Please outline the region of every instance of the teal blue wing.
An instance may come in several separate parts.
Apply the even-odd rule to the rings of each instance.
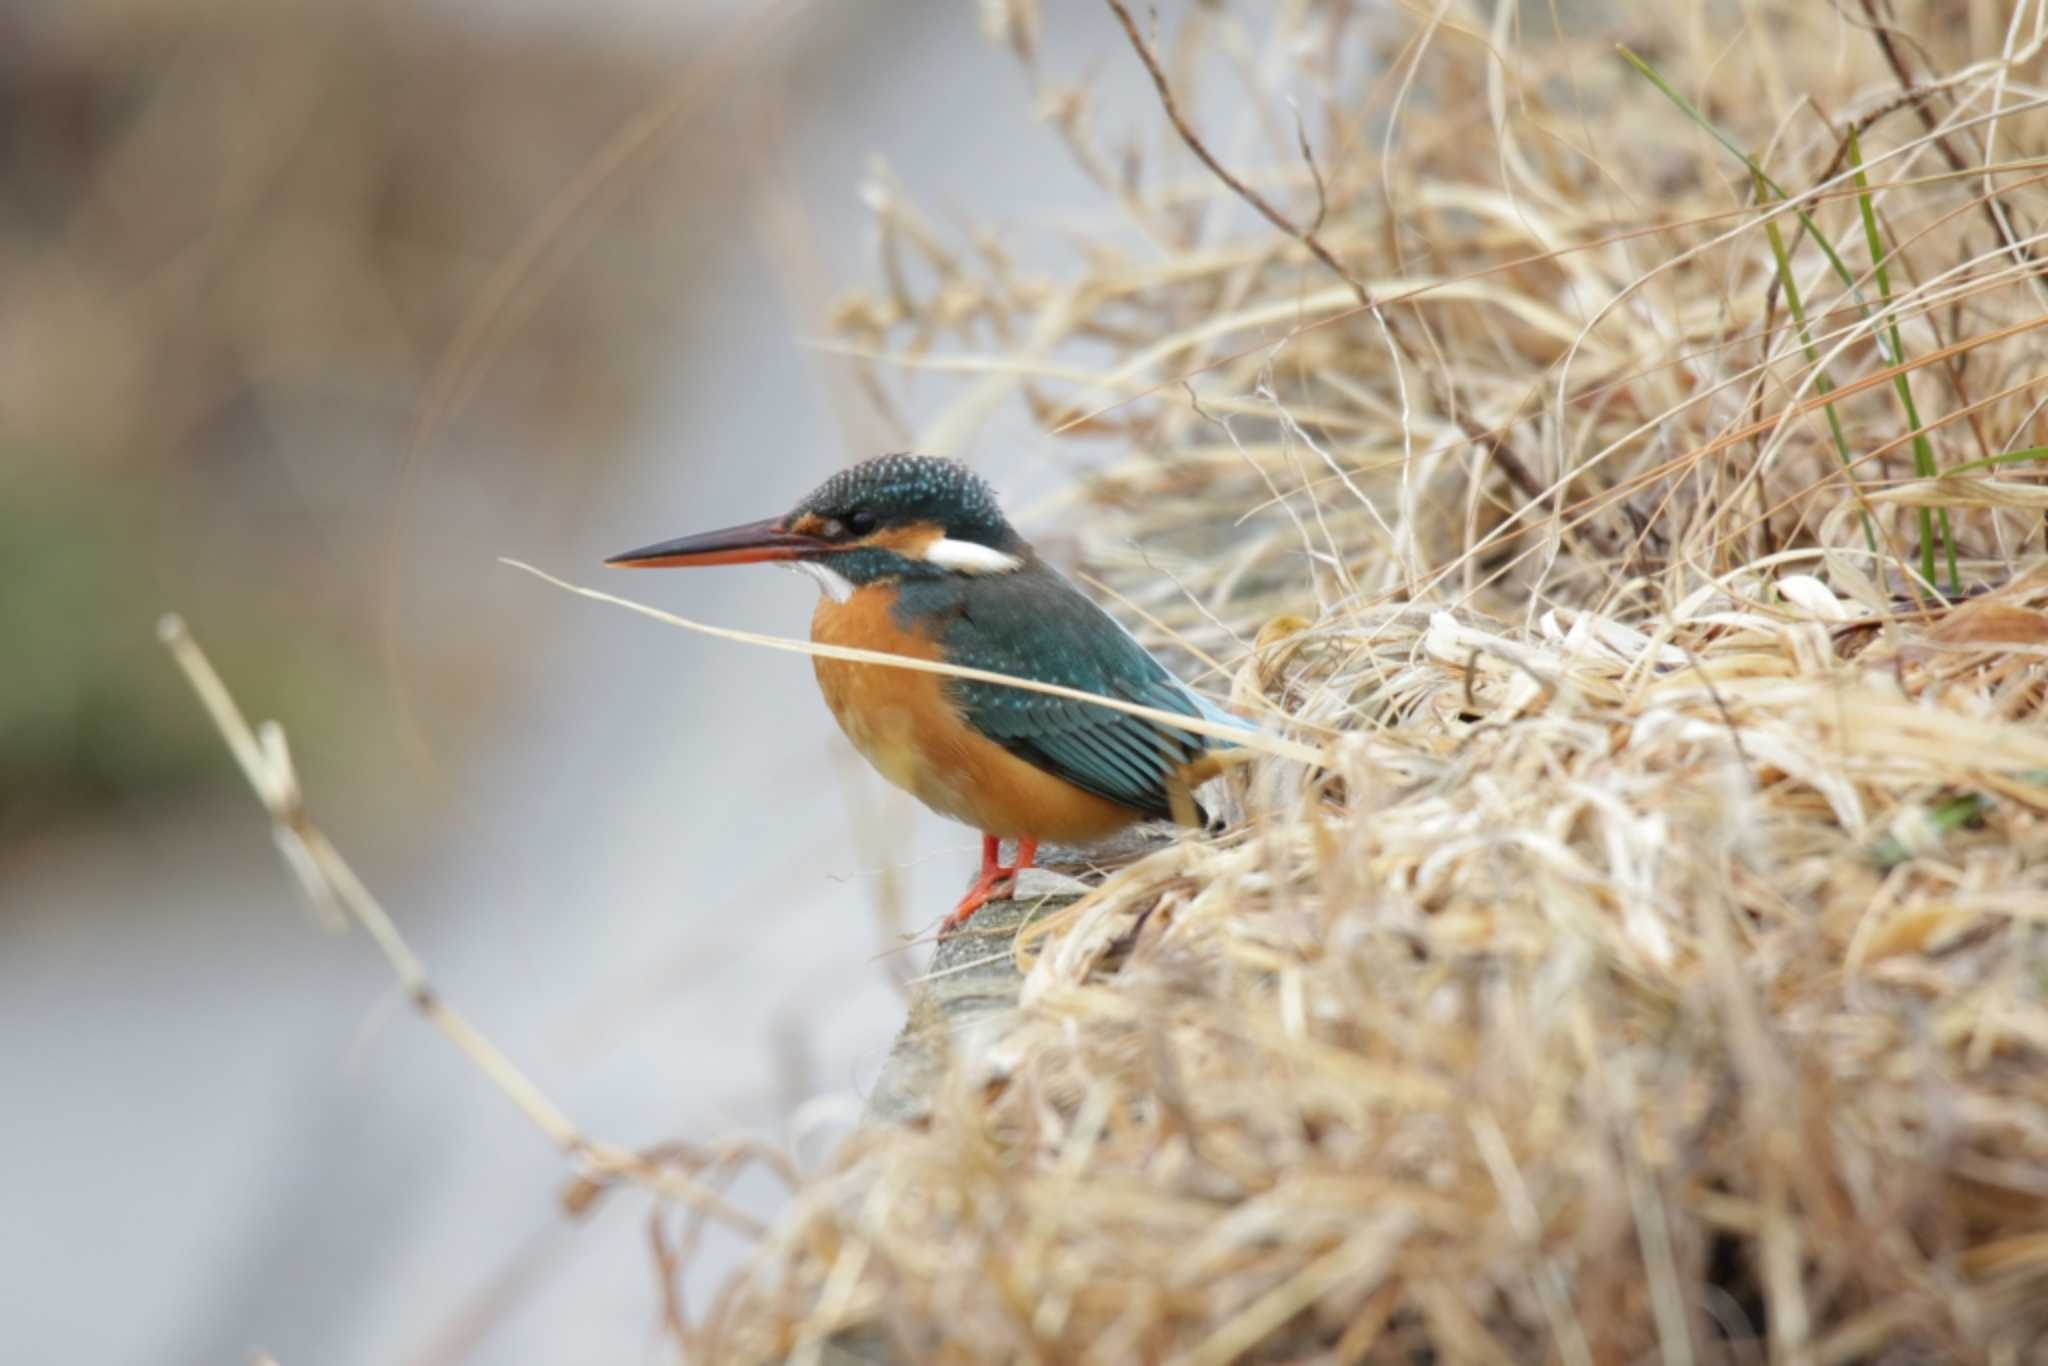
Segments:
[[[945,630],[946,656],[958,664],[1061,685],[1197,719],[1250,728],[1184,687],[1127,632],[1096,605],[1048,570],[1004,584],[984,578],[962,599]],[[1187,730],[1079,701],[982,682],[953,680],[949,688],[970,726],[1016,755],[1088,791],[1156,818],[1170,818],[1173,775],[1209,750],[1229,745]]]

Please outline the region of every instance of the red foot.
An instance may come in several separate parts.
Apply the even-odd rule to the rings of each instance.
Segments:
[[[948,934],[961,927],[987,902],[1006,898],[1013,892],[1016,875],[1033,865],[1038,843],[1033,839],[1019,839],[1017,863],[1006,867],[1000,863],[1000,837],[984,834],[982,862],[979,877],[939,927],[939,935]]]

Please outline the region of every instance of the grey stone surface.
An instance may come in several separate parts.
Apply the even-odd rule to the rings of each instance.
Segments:
[[[1012,898],[985,904],[963,927],[939,940],[927,972],[914,984],[908,1016],[867,1100],[866,1118],[869,1123],[917,1123],[927,1115],[932,1088],[942,1074],[953,1045],[973,1028],[999,1024],[1001,1016],[1017,1007],[1021,983],[1012,948],[1021,928],[1073,903],[1107,872],[1166,844],[1172,836],[1141,826],[1091,850],[1052,845],[1040,851],[1039,866],[1024,873]]]

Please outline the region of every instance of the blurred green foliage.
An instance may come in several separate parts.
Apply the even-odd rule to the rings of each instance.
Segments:
[[[143,491],[129,492],[45,476],[0,482],[0,643],[0,837],[82,810],[236,780],[223,745],[156,640],[155,620],[172,603]],[[264,595],[205,586],[209,620],[200,623],[219,662],[251,700],[284,707],[311,722],[308,738],[320,751],[337,748],[338,731],[353,729],[352,706],[336,679],[362,676],[329,634],[301,616],[287,622]],[[16,470],[32,462],[6,460]]]
[[[71,515],[65,499],[15,492],[0,505],[0,639],[8,642],[4,677],[0,677],[0,834],[66,809],[181,783],[202,769],[201,736],[189,709],[175,709],[167,675],[146,656],[151,637],[143,632],[124,578],[132,573],[133,518],[124,508],[104,508],[90,520]]]
[[[409,424],[438,359],[474,316],[490,273],[592,155],[675,75],[660,56],[586,32],[536,32],[396,0],[168,6],[117,2],[0,8],[0,839],[32,822],[233,775],[225,753],[155,641],[157,615],[180,610],[252,713],[286,720],[301,760],[359,767],[385,661],[370,643],[385,629],[400,637],[408,700],[456,696],[429,741],[459,745],[517,672],[490,667],[512,642],[448,583],[447,565],[488,564],[492,538],[529,544],[574,521],[667,362],[667,321],[711,263],[679,242],[677,220],[694,182],[670,169],[596,221],[604,250],[562,253],[487,350],[490,363],[428,451],[409,448]],[[386,571],[409,589],[401,612],[383,594]],[[375,734],[388,738],[402,723],[379,709]]]

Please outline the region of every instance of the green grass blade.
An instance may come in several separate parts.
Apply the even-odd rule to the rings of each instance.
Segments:
[[[1874,325],[1881,353],[1889,349],[1891,364],[1903,364],[1902,341],[1896,319],[1890,319],[1889,277],[1861,154],[1852,129],[1848,144],[1865,234],[1873,262],[1873,278],[1881,296],[1889,324],[1888,330]],[[1623,45],[1616,45],[1621,56],[1677,108],[1749,169],[1762,201],[1768,193],[1788,202],[1791,197],[1764,171],[1760,164],[1710,121],[1701,110],[1671,86],[1656,69]],[[1947,509],[1919,509],[1922,578],[1931,585],[1936,581],[1935,548],[1938,539],[1945,552],[1951,594],[1960,592],[1956,547]],[[1763,220],[1789,307],[1799,322],[1802,343],[1810,360],[1818,362],[1790,268],[1789,255],[1773,214]],[[1936,477],[1939,472],[1904,371],[1893,379],[1912,437],[1916,472],[1923,478]],[[1792,212],[1848,291],[1866,323],[1871,321],[1871,311],[1857,284],[1856,277],[1808,214],[1795,207]],[[1838,452],[1847,464],[1852,459],[1832,404],[1825,407]],[[1815,390],[1824,396],[1834,387],[1824,372],[1816,374]],[[1867,517],[1863,520],[1866,539],[1875,551],[1875,543]]]
[[[1694,105],[1667,82],[1657,70],[1624,45],[1616,45],[1620,55],[1659,90],[1670,102],[1745,165],[1778,199],[1788,201],[1793,197],[1772,180],[1757,161],[1723,133]],[[1792,212],[1806,232],[1811,236],[1859,307],[1867,311],[1868,307],[1856,285],[1856,278],[1811,218],[1804,211],[1794,207]]]
[[[1789,312],[1794,318],[1804,353],[1815,368],[1813,387],[1817,394],[1824,397],[1835,387],[1820,361],[1809,327],[1782,233],[1774,217],[1766,217],[1764,224]],[[1823,407],[1832,438],[1852,488],[1856,487],[1854,463],[1835,405],[1831,401]],[[1867,513],[1858,513],[1868,548],[1876,554],[1877,544]],[[1752,169],[1760,202],[1768,202],[1771,196],[1766,176]]]
[[[1892,306],[1885,252],[1856,132],[1853,127],[1848,131],[1847,146],[1867,248],[1871,257],[1873,276],[1887,320],[1886,328],[1877,329],[1881,352],[1888,335],[1888,362],[1896,367],[1905,365],[1902,338]],[[1934,582],[1937,511],[1939,540],[1944,549],[1951,596],[1961,593],[1955,544],[1947,508],[1933,510],[1923,507],[1918,509],[1923,579]],[[1922,479],[1938,476],[1935,459],[1917,411],[1907,372],[1902,368],[1893,381],[1912,435],[1915,471]]]
[[[1961,463],[1951,468],[1947,473],[1958,474],[2007,464],[2048,459],[2048,446],[2037,446],[1995,455]]]

